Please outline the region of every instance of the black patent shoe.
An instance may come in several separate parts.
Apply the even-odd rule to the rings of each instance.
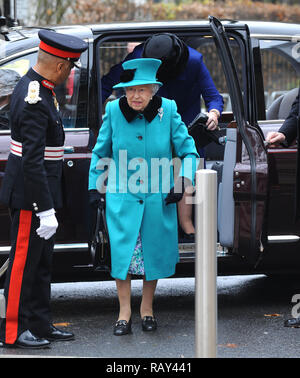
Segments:
[[[154,331],[157,329],[157,323],[156,319],[152,316],[144,316],[142,320],[142,330],[147,332]]]
[[[181,242],[184,243],[195,243],[195,233],[188,233],[182,232],[182,237],[180,239]]]
[[[64,341],[73,340],[75,337],[73,333],[64,331],[61,330],[52,325],[51,324],[49,330],[47,333],[43,334],[43,337],[50,341]]]
[[[37,349],[48,348],[50,344],[51,343],[47,340],[43,338],[39,338],[34,335],[28,330],[27,330],[22,333],[19,336],[14,344],[9,344],[3,343],[3,346],[6,347],[20,348],[27,349]]]
[[[284,325],[285,327],[289,327],[300,328],[300,318],[298,317],[299,318],[295,318],[287,319],[284,323]]]
[[[131,333],[131,318],[128,322],[125,320],[118,320],[114,326],[113,333],[114,335],[119,336],[125,335]]]

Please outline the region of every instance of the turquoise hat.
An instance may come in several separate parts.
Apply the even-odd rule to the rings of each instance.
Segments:
[[[122,64],[124,70],[120,78],[121,82],[112,88],[120,88],[140,85],[151,84],[155,84],[162,85],[162,83],[157,81],[156,76],[158,69],[161,64],[161,60],[157,59],[149,58],[140,58],[126,61]]]

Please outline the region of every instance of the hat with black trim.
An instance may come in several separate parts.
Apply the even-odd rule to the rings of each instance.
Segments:
[[[162,83],[158,81],[156,77],[157,71],[161,63],[161,60],[148,58],[137,58],[139,59],[134,59],[123,62],[122,67],[123,67],[123,71],[120,76],[120,83],[112,87],[115,88],[123,88],[133,86],[149,84],[157,84],[161,87]]]
[[[45,52],[54,56],[70,61],[75,64],[79,60],[81,53],[85,51],[88,47],[88,44],[80,38],[70,35],[63,34],[55,31],[41,29],[38,33],[40,40],[39,48]]]

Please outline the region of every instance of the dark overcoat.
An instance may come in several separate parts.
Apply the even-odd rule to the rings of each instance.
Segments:
[[[281,127],[278,131],[283,133],[286,137],[286,142],[284,143],[288,146],[292,144],[296,139],[297,141],[298,148],[297,155],[297,172],[296,176],[295,199],[295,217],[297,220],[300,216],[300,148],[299,150],[300,142],[300,87],[298,95],[293,103],[289,114],[285,121]]]

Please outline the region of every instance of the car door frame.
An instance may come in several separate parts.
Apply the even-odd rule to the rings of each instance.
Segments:
[[[246,25],[227,24],[226,29],[238,42],[242,44],[244,58],[247,63],[243,68],[243,75],[245,96],[240,95],[241,91],[236,75],[235,80],[236,84],[231,89],[231,95],[235,102],[239,106],[234,105],[237,118],[237,127],[240,139],[239,145],[241,150],[242,141],[246,141],[246,144],[252,159],[250,180],[251,226],[251,230],[246,237],[240,238],[237,233],[234,243],[234,251],[247,259],[253,265],[258,259],[257,253],[260,252],[263,245],[263,236],[260,232],[259,237],[252,236],[257,234],[257,224],[256,203],[258,198],[265,200],[266,194],[265,188],[263,194],[257,191],[256,173],[255,169],[256,165],[253,152],[254,147],[250,143],[256,143],[256,140],[249,140],[250,137],[245,134],[245,129],[255,136],[260,142],[261,148],[265,154],[265,148],[263,144],[263,135],[259,127],[256,122],[256,116],[255,85],[253,77],[249,31]],[[126,40],[149,36],[151,34],[161,32],[173,32],[179,35],[198,33],[207,33],[214,35],[209,24],[204,26],[203,25],[189,29],[186,27],[177,27],[171,30],[165,27],[147,28],[142,30],[134,29],[108,30],[95,36],[94,49],[94,57],[96,57],[96,62],[100,62],[100,54],[99,44],[107,39]],[[237,214],[243,205],[245,194],[242,190],[236,191],[237,180],[235,180],[233,191],[234,192]],[[101,93],[101,82],[98,74],[99,68],[95,62],[94,69],[94,74],[97,80],[98,93]],[[98,95],[98,114],[101,115],[102,102],[101,95]],[[223,63],[225,70],[232,71],[232,67],[228,68],[229,61],[226,57]],[[264,179],[264,189],[267,181],[267,165],[263,171]],[[263,221],[262,212],[260,208],[260,219],[259,226]],[[233,83],[229,76],[227,82],[228,86]],[[231,63],[235,69],[231,54],[230,57]],[[233,173],[237,176],[238,169]],[[241,226],[237,223],[236,230]],[[244,173],[241,169],[241,179]],[[246,185],[243,189],[249,190]],[[101,120],[99,117],[99,125],[101,125]],[[218,41],[216,43],[218,51]]]
[[[290,177],[296,177],[297,163],[297,145],[294,143],[289,147],[281,145],[276,148],[272,148],[268,149],[269,168],[270,175],[269,183],[269,200],[268,213],[265,217],[269,219],[267,228],[269,249],[272,249],[273,256],[276,249],[288,248],[290,253],[298,254],[300,240],[299,229],[300,223],[300,219],[295,219],[295,213],[293,209],[295,206],[296,192],[295,194],[296,182],[291,186],[287,187],[284,177],[288,172]],[[257,100],[257,113],[260,126],[265,135],[271,131],[278,131],[284,121],[283,119],[266,120],[266,108],[264,98],[264,81],[261,66],[260,40],[276,40],[280,41],[293,42],[294,35],[278,35],[276,34],[266,35],[259,33],[251,36],[252,47],[254,59],[255,75],[255,80],[258,91],[261,95]],[[283,215],[282,213],[283,218],[277,216],[282,210],[283,207],[285,210]],[[281,181],[284,185],[279,185]],[[285,223],[285,227],[281,226]]]
[[[255,84],[253,78],[253,62],[251,58],[251,47],[250,34],[246,24],[243,32],[239,33],[240,39],[245,45],[247,53],[245,65],[251,68],[247,70],[249,78],[247,87],[243,88],[245,92],[244,100],[251,99],[251,103],[248,109],[248,115],[245,109],[242,92],[238,79],[236,67],[230,49],[227,33],[224,26],[217,18],[210,16],[209,19],[211,28],[223,67],[232,102],[233,112],[235,116],[235,125],[232,126],[237,128],[237,158],[233,173],[233,189],[234,205],[235,209],[234,214],[235,218],[234,225],[234,241],[233,252],[245,258],[246,261],[252,265],[256,266],[259,261],[267,239],[264,226],[266,202],[268,193],[268,167],[267,152],[264,143],[264,137],[260,128],[257,123]],[[248,162],[243,158],[243,154],[247,155],[249,159]]]

